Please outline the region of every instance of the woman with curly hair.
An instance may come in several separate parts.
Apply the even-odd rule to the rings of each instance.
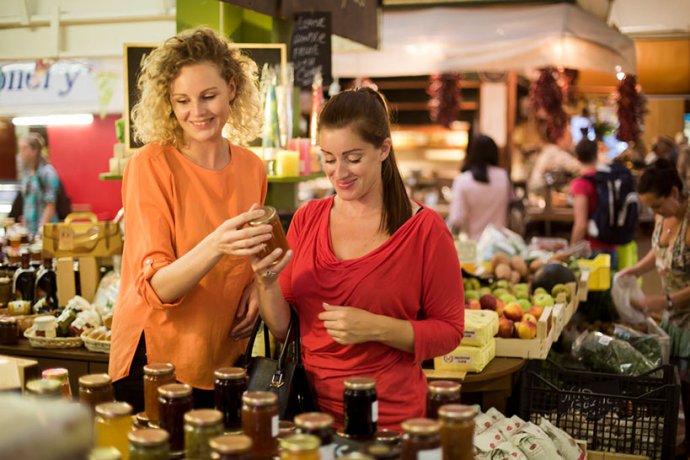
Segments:
[[[143,407],[142,366],[153,362],[171,362],[175,365],[177,379],[193,387],[196,407],[213,406],[214,369],[233,364],[244,349],[258,311],[253,292],[253,271],[246,256],[261,250],[260,243],[268,239],[263,228],[243,228],[247,222],[262,215],[261,211],[244,212],[255,204],[262,204],[266,196],[267,181],[262,161],[256,155],[234,143],[255,138],[260,128],[260,110],[255,63],[210,29],[201,28],[183,32],[169,39],[145,58],[138,82],[141,99],[133,110],[134,134],[146,145],[135,154],[125,170],[123,185],[124,222],[127,236],[123,253],[121,287],[114,311],[109,373],[114,382],[116,399],[129,402],[139,411]],[[249,250],[236,243],[240,240],[255,243]]]

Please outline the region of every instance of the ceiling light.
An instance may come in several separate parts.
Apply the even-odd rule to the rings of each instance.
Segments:
[[[26,116],[16,117],[12,119],[12,123],[16,126],[67,126],[90,125],[93,121],[93,114],[60,114],[58,115],[32,116]]]

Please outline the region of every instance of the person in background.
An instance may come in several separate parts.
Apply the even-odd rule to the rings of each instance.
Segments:
[[[319,116],[319,139],[326,174],[335,190],[335,196],[309,202],[297,211],[286,236],[291,249],[285,256],[279,248],[263,259],[252,258],[260,299],[261,315],[276,338],[284,338],[289,323],[291,303],[299,317],[304,365],[313,384],[320,409],[333,415],[338,427],[343,426],[343,381],[348,377],[365,376],[376,379],[379,408],[379,428],[399,428],[404,420],[425,415],[426,379],[420,363],[425,360],[451,352],[460,342],[464,328],[464,303],[460,269],[452,237],[439,214],[409,199],[397,167],[392,145],[388,107],[383,96],[369,87],[341,92],[329,100]]]
[[[452,189],[452,199],[450,205],[448,221],[454,230],[466,232],[471,239],[478,240],[485,227],[490,224],[500,228],[507,226],[508,208],[512,194],[512,186],[506,170],[498,166],[498,147],[491,137],[479,135],[472,141],[460,174],[454,178]]]
[[[686,433],[690,433],[690,374],[687,367],[690,362],[690,209],[687,192],[674,165],[664,160],[658,160],[643,173],[638,184],[638,192],[642,203],[650,207],[656,216],[651,249],[636,265],[621,271],[619,276],[634,276],[639,277],[655,268],[661,277],[663,293],[656,295],[647,295],[636,307],[647,314],[663,314],[661,326],[669,335],[671,340],[671,358],[678,367],[681,379],[681,389],[685,418]],[[690,436],[686,435],[686,448],[690,446]]]
[[[677,167],[680,177],[683,182],[686,189],[687,190],[690,185],[690,147],[688,144],[688,139],[682,132],[678,132],[675,137],[678,152]]]
[[[130,161],[124,173],[123,198],[126,237],[122,261],[121,286],[114,310],[109,368],[114,383],[116,399],[129,402],[138,411],[143,407],[142,366],[152,362],[170,362],[175,365],[177,380],[194,387],[195,407],[213,407],[214,371],[220,367],[231,366],[244,351],[258,312],[258,306],[252,300],[252,269],[246,256],[261,250],[260,246],[247,249],[236,243],[248,239],[258,245],[268,238],[260,233],[267,228],[242,228],[246,223],[261,216],[262,211],[242,212],[255,204],[263,203],[267,190],[267,180],[263,163],[256,155],[233,142],[256,139],[260,125],[260,108],[255,63],[210,29],[202,28],[182,32],[151,52],[143,63],[138,82],[141,98],[133,110],[134,133],[145,145]],[[232,143],[221,135],[226,127]]]
[[[23,202],[22,210],[23,222],[30,234],[38,234],[43,224],[59,222],[56,210],[57,195],[59,184],[59,179],[55,168],[43,157],[42,152],[45,142],[42,136],[37,133],[28,133],[20,138],[19,143],[20,156],[25,172],[21,181],[21,191]]]
[[[658,137],[652,145],[652,149],[645,158],[645,162],[649,165],[660,159],[662,159],[669,162],[675,166],[677,164],[678,154],[677,146],[669,136],[662,135]]]
[[[580,173],[581,164],[569,151],[572,147],[573,140],[569,125],[565,127],[561,136],[557,139],[547,139],[546,130],[545,122],[539,127],[543,133],[541,137],[548,140],[545,144],[538,155],[528,181],[528,190],[530,193],[543,194],[546,184],[544,176],[548,172],[564,172],[574,177]]]

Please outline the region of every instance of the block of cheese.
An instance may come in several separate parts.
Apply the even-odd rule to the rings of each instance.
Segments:
[[[492,310],[473,310],[465,309],[465,330],[461,345],[468,346],[474,346],[481,347],[488,343],[498,332],[499,321],[497,313]]]
[[[461,345],[449,354],[434,358],[434,365],[435,369],[450,369],[463,370],[467,372],[481,372],[491,360],[495,357],[496,349],[495,339],[492,337],[484,346],[480,347]]]

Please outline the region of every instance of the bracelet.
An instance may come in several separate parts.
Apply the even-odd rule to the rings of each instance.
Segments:
[[[672,298],[671,299],[671,294],[669,293],[670,294],[666,294],[667,304],[668,309],[672,309],[673,305]]]

